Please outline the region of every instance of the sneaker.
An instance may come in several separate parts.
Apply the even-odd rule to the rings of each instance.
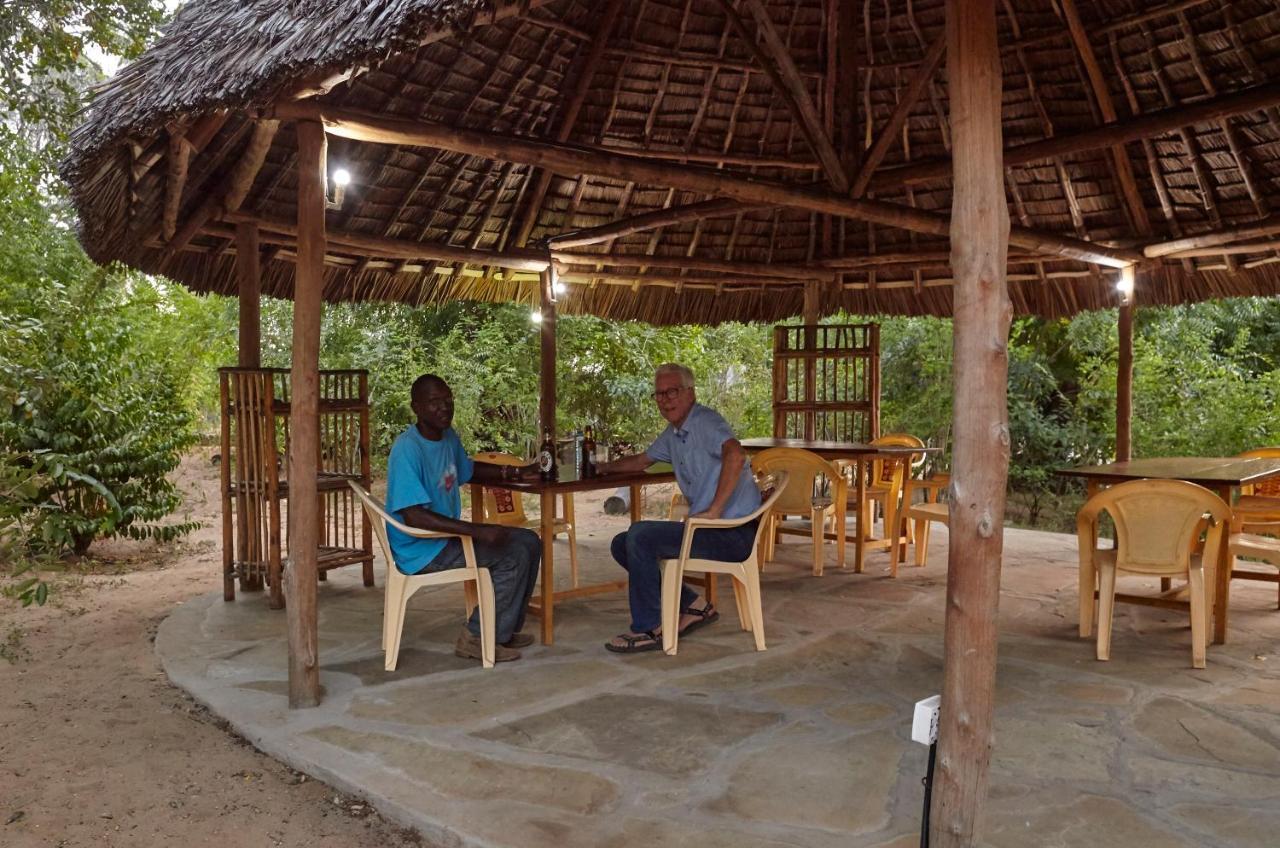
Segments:
[[[531,646],[535,641],[534,635],[523,633],[514,633],[506,642],[500,643],[505,647],[515,649],[525,648]]]
[[[461,658],[483,660],[482,644],[480,638],[473,635],[464,627],[455,644],[455,655]],[[501,645],[495,645],[495,662],[504,662],[517,660],[521,658],[520,651]]]

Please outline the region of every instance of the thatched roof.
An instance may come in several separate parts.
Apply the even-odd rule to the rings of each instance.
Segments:
[[[558,265],[570,287],[560,307],[566,311],[662,322],[774,319],[799,313],[810,268],[819,281],[823,311],[949,315],[952,306],[946,239],[936,226],[950,208],[945,60],[931,49],[945,26],[943,0],[192,0],[172,21],[161,41],[97,91],[63,169],[81,216],[83,243],[96,259],[163,272],[196,290],[235,293],[236,221],[263,221],[263,292],[289,298],[294,284],[295,136],[288,120],[274,123],[278,103],[637,155],[682,172],[670,179],[595,163],[586,173],[559,167],[541,192],[538,171],[524,155],[330,139],[329,162],[353,174],[341,208],[329,212],[327,300],[386,299],[425,304],[454,298],[536,300],[532,275],[441,246],[511,254],[542,239],[726,196],[740,200],[742,192],[803,187],[827,200],[853,195],[890,203],[825,216],[792,199],[786,205],[715,203],[707,215],[571,248]],[[1080,241],[1123,253],[1206,233],[1205,239],[1147,250],[1161,256],[1141,266],[1138,303],[1175,303],[1280,290],[1280,9],[1264,0],[1003,0],[999,19],[1004,71],[1006,184],[1014,226],[1027,235],[1009,256],[1010,293],[1018,313],[1065,315],[1116,304],[1115,270],[1070,258]],[[714,179],[731,179],[739,194],[705,190]],[[917,215],[909,230],[876,215]],[[1032,249],[1044,235],[1068,248]],[[883,131],[905,100],[903,125]],[[877,168],[862,167],[891,139]]]

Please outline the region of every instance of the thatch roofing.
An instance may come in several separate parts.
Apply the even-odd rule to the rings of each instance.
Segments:
[[[200,291],[236,292],[234,223],[251,218],[264,222],[263,292],[292,296],[296,144],[290,121],[271,122],[274,104],[295,101],[333,115],[356,109],[372,115],[644,156],[683,169],[849,196],[832,174],[831,151],[851,183],[902,100],[907,117],[868,182],[866,196],[943,219],[950,207],[945,61],[909,96],[921,61],[930,67],[944,23],[943,0],[850,3],[846,0],[522,0],[194,0],[180,11],[159,42],[97,91],[64,165],[90,256],[167,274]],[[1014,226],[1129,251],[1203,233],[1211,236],[1141,267],[1138,303],[1169,303],[1280,291],[1280,225],[1268,216],[1279,197],[1280,95],[1269,82],[1280,70],[1280,8],[1260,0],[1002,0],[999,21],[1003,57],[1006,184]],[[705,201],[714,195],[678,180],[632,179],[611,166],[584,173],[557,170],[540,198],[539,171],[525,160],[404,144],[372,144],[333,136],[328,159],[354,175],[341,208],[331,211],[325,297],[330,300],[537,299],[530,274],[460,255],[456,249],[511,253],[548,237]],[[785,206],[719,203],[710,217],[690,218],[571,249],[582,256],[559,265],[569,286],[560,309],[663,323],[778,318],[800,312],[806,269],[814,269],[824,311],[950,314],[951,294],[945,235]],[[1010,292],[1016,311],[1050,316],[1115,305],[1115,271],[1058,254],[1014,249],[1009,257]],[[803,95],[787,94],[787,60],[767,74],[770,29],[784,45]],[[827,160],[797,104],[804,99],[829,143]],[[1110,141],[1086,140],[1099,126],[1136,129]]]

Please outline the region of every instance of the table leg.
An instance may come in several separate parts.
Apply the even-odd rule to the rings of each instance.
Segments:
[[[551,645],[554,641],[554,561],[555,495],[549,492],[543,492],[540,496],[542,559],[540,575],[541,637],[543,645]]]
[[[483,523],[485,518],[484,502],[483,497],[483,486],[473,482],[469,486],[471,501],[472,523]]]
[[[642,519],[642,506],[641,502],[642,490],[640,485],[632,485],[629,487],[630,497],[630,519],[631,523],[636,523]]]
[[[1228,614],[1228,605],[1231,575],[1231,560],[1228,541],[1230,527],[1224,527],[1222,539],[1216,565],[1214,593],[1212,612],[1213,626],[1213,644],[1224,644],[1226,640],[1226,633]],[[1227,486],[1218,490],[1217,494],[1230,506],[1232,502],[1232,487]]]
[[[854,569],[855,573],[862,573],[864,569],[864,563],[866,539],[866,529],[863,525],[863,518],[864,512],[863,505],[866,498],[866,488],[865,471],[862,458],[856,458],[854,462],[855,484],[855,542]]]

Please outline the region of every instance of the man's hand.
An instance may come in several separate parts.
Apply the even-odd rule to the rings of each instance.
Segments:
[[[722,516],[723,508],[715,507],[714,505],[705,510],[690,516],[690,518],[699,519],[719,520]]]
[[[489,524],[478,524],[472,535],[474,541],[493,546],[501,546],[507,543],[510,532],[510,528],[501,525]]]

